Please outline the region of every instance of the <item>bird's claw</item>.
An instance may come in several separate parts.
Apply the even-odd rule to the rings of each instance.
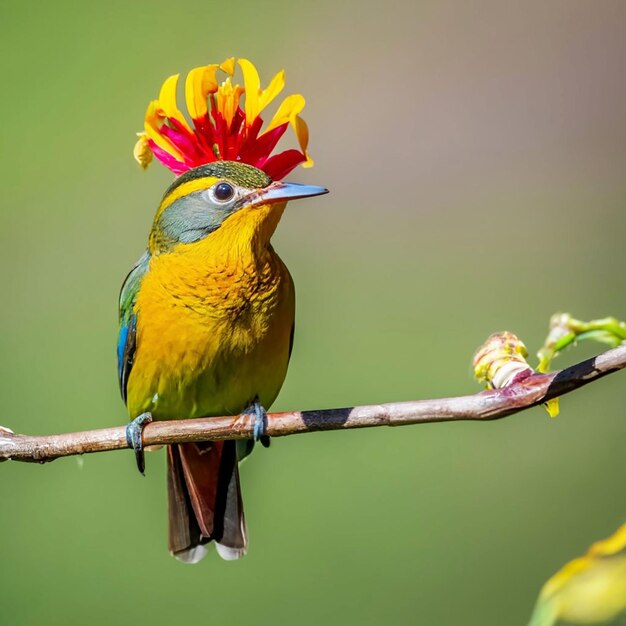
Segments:
[[[143,475],[145,475],[145,458],[142,437],[143,430],[147,424],[153,421],[152,415],[148,412],[147,412],[140,415],[129,423],[126,429],[126,439],[129,446],[134,450],[136,462],[139,472]]]
[[[256,397],[253,403],[244,411],[244,415],[249,415],[254,417],[255,419],[253,431],[253,438],[255,442],[259,441],[263,447],[269,447],[270,443],[270,439],[267,433],[267,412]]]

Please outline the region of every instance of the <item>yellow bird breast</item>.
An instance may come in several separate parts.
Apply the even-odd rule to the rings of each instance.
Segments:
[[[135,308],[137,316],[137,343],[135,360],[128,382],[128,407],[131,418],[149,410],[156,419],[189,418],[240,413],[258,396],[262,406],[269,407],[276,397],[286,375],[295,310],[294,285],[287,268],[269,245],[260,252],[252,247],[225,248],[221,240],[211,235],[201,242],[179,246],[171,253],[154,256],[141,285]]]

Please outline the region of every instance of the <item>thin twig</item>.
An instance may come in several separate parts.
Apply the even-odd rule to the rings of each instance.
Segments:
[[[551,399],[568,393],[606,375],[626,367],[626,343],[567,369],[547,374],[533,374],[500,390],[490,390],[467,396],[393,403],[337,409],[276,413],[268,414],[267,432],[272,438],[309,432],[380,426],[397,426],[423,423],[468,420],[495,420],[543,403]],[[8,430],[0,428],[0,461],[12,460],[43,463],[61,457],[128,448],[124,425],[112,428],[46,436],[33,436],[14,434]],[[142,435],[146,446],[210,440],[245,439],[253,436],[254,417],[236,416],[153,422],[146,427]]]

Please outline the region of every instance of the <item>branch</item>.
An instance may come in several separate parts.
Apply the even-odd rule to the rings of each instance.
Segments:
[[[271,438],[318,431],[468,420],[495,420],[543,403],[572,391],[606,375],[626,367],[626,343],[568,368],[548,374],[532,374],[501,389],[485,391],[470,396],[423,400],[336,409],[275,413],[268,414],[267,431]],[[46,436],[32,436],[16,434],[0,427],[0,461],[12,460],[44,463],[61,457],[128,448],[124,425],[112,428]],[[213,440],[250,439],[253,433],[254,417],[236,416],[153,422],[147,425],[142,435],[146,446]]]

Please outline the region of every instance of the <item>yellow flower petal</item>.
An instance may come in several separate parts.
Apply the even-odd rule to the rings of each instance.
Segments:
[[[260,90],[260,79],[257,71],[254,65],[246,59],[239,59],[238,62],[243,74],[245,91],[246,96],[245,101],[246,125],[250,127],[260,113],[260,106],[259,102]]]
[[[302,152],[306,156],[306,161],[302,165],[303,167],[308,168],[313,166],[314,162],[310,157],[307,151],[308,146],[309,134],[308,127],[306,123],[303,119],[296,115],[292,124]]]
[[[262,90],[259,99],[259,112],[263,111],[280,93],[283,89],[285,85],[285,72],[282,70],[276,74],[266,89]]]
[[[219,65],[220,69],[227,73],[231,78],[234,74],[235,68],[235,61],[234,57],[230,57],[224,61]]]
[[[177,148],[174,147],[169,140],[160,133],[160,129],[164,122],[164,114],[159,101],[155,100],[149,103],[145,118],[145,122],[144,127],[147,138],[151,139],[155,144],[181,162],[184,162],[184,158]]]
[[[265,132],[267,132],[287,122],[291,122],[303,109],[305,105],[305,101],[303,96],[299,94],[292,94],[283,100]]]
[[[260,79],[255,66],[248,59],[239,59],[238,63],[243,73],[246,98],[245,104],[246,120],[247,126],[250,126],[268,104],[272,102],[282,90],[285,84],[285,74],[282,70],[275,75],[266,89],[261,90],[260,85]]]
[[[192,69],[187,76],[185,86],[185,98],[188,111],[192,119],[201,119],[208,113],[207,99],[208,95],[217,91],[218,85],[216,74],[219,67],[216,63],[208,66],[199,67]]]
[[[158,98],[160,106],[165,116],[171,119],[175,119],[191,132],[191,129],[180,110],[178,108],[176,98],[176,92],[179,74],[177,74],[167,78],[163,84]]]
[[[268,132],[277,127],[286,123],[290,123],[295,133],[301,149],[306,158],[303,167],[312,167],[314,163],[307,153],[309,134],[307,123],[299,116],[305,105],[305,100],[303,96],[299,94],[293,94],[284,99],[265,132]]]
[[[148,143],[148,139],[145,132],[137,133],[138,139],[134,147],[133,154],[135,159],[143,169],[146,169],[150,164],[153,158],[153,154]]]

